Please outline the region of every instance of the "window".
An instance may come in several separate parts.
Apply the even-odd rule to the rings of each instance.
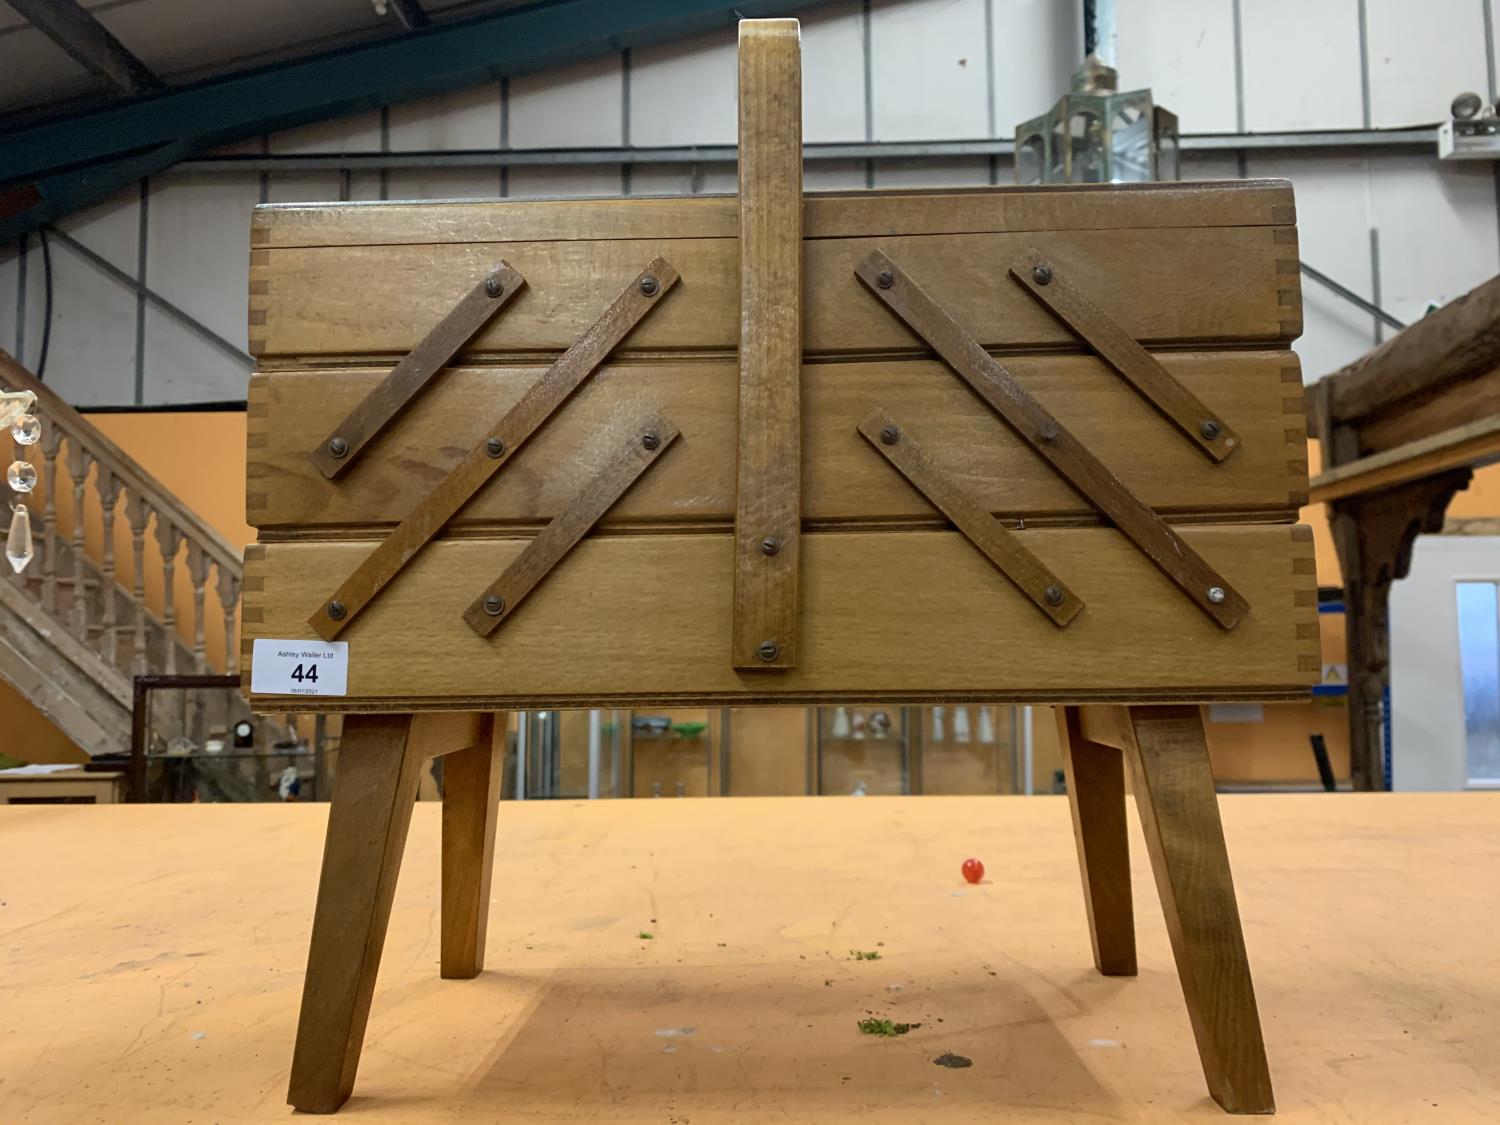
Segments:
[[[1491,581],[1461,581],[1456,583],[1459,642],[1465,724],[1467,777],[1469,786],[1500,786],[1500,603],[1500,586]]]

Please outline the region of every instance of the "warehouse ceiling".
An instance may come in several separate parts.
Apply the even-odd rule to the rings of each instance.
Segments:
[[[811,7],[826,0],[5,0],[0,35],[0,242],[13,240],[200,153],[245,139],[702,32],[739,20]]]
[[[66,0],[83,8],[130,54],[167,86],[178,86],[407,33],[401,14],[415,6],[436,26],[520,5],[525,0],[417,0],[384,0],[377,11],[375,0]],[[94,73],[20,13],[31,5],[0,3],[0,129],[97,108],[121,97],[118,85]],[[32,0],[44,6],[58,5],[61,0]]]

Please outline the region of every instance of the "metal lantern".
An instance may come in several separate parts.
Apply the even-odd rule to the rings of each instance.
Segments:
[[[1175,114],[1154,104],[1150,88],[1118,93],[1117,71],[1091,53],[1073,77],[1072,90],[1058,101],[1047,114],[1017,127],[1015,146],[1016,177],[1018,184],[1130,182],[1180,179],[1178,120]]]

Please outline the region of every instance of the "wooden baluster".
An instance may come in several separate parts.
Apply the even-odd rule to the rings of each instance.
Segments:
[[[193,594],[193,672],[200,675],[207,671],[205,613],[205,589],[211,560],[198,542],[185,536],[187,545],[186,561]],[[206,737],[207,727],[207,710],[203,693],[199,691],[184,693],[186,703],[185,728],[188,735],[197,745],[202,745]]]
[[[126,499],[126,512],[131,530],[134,567],[132,587],[132,607],[134,638],[131,663],[132,675],[144,675],[147,670],[145,587],[144,568],[145,534],[151,511],[150,505],[145,498],[132,491]]]
[[[241,590],[241,577],[230,570],[221,562],[217,564],[217,591],[223,612],[225,647],[225,673],[231,675],[238,672],[238,639],[236,627],[236,612]]]
[[[166,517],[162,512],[158,511],[155,525],[156,537],[162,556],[164,581],[162,623],[164,627],[166,645],[164,674],[171,675],[177,674],[177,644],[175,600],[175,560],[182,541],[182,534]]]
[[[102,507],[103,538],[100,568],[101,572],[102,626],[101,647],[110,664],[118,664],[117,641],[117,586],[114,535],[115,510],[123,483],[116,475],[101,462],[96,477],[96,488]]]
[[[73,482],[74,508],[71,544],[73,555],[73,595],[69,618],[69,629],[80,639],[86,640],[89,614],[85,585],[86,569],[85,534],[85,500],[88,473],[94,458],[75,437],[68,440],[67,468]]]
[[[55,616],[58,612],[57,577],[58,554],[56,524],[56,496],[57,462],[64,434],[58,425],[43,415],[41,448],[43,456],[42,472],[44,492],[41,526],[43,546],[42,583],[42,603],[47,612]]]
[[[206,673],[205,587],[211,562],[207,554],[197,542],[189,540],[187,546],[187,560],[188,570],[193,589],[194,617],[193,649],[195,674]]]

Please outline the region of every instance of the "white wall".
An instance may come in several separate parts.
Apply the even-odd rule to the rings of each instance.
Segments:
[[[1151,85],[1191,133],[1395,126],[1439,121],[1457,91],[1491,89],[1483,0],[1364,0],[1364,38],[1357,0],[1119,0],[1118,57],[1126,86]],[[804,15],[805,135],[809,142],[962,139],[1011,135],[1016,122],[1044,111],[1064,88],[1082,44],[1078,4],[1066,0],[849,0]],[[167,173],[138,189],[66,221],[61,226],[124,270],[136,273],[143,229],[147,284],[243,348],[249,209],[259,201],[733,191],[733,166],[642,165],[627,170],[617,166],[246,174]],[[306,128],[235,146],[235,152],[310,153],[725,144],[735,139],[734,35],[727,31]],[[1280,153],[1189,157],[1187,177],[1287,176],[1297,187],[1303,259],[1408,321],[1500,271],[1495,166],[1441,164],[1428,155]],[[68,250],[53,245],[53,330],[46,377],[78,404],[162,404],[243,398],[244,368],[154,308],[138,319],[142,356],[137,379],[137,297]],[[809,190],[1008,183],[1010,162],[976,158],[811,164],[805,177]],[[1307,281],[1305,336],[1298,346],[1307,379],[1315,378],[1361,354],[1377,341],[1372,319]],[[16,247],[0,249],[0,343],[35,367],[40,352],[44,272],[34,238],[26,257],[24,300]]]

